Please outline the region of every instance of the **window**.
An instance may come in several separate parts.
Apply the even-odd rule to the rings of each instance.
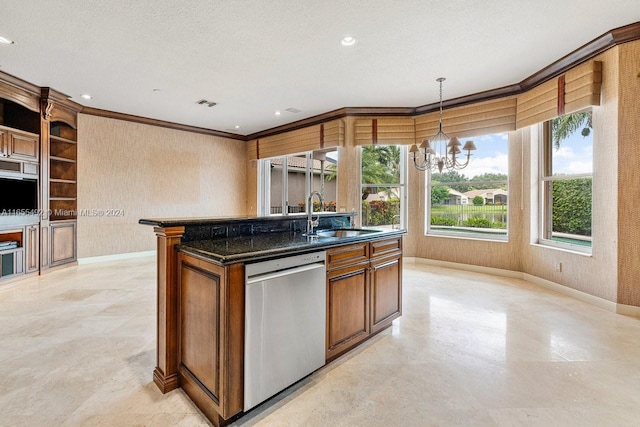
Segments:
[[[506,240],[509,201],[508,180],[508,133],[501,133],[474,137],[473,139],[477,149],[472,156],[469,164],[464,170],[439,173],[428,173],[426,181],[426,226],[427,234],[501,240]]]
[[[586,252],[591,251],[593,153],[592,111],[586,111],[562,116],[544,123],[541,140],[540,203],[541,210],[540,243],[548,245]]]
[[[337,195],[337,150],[331,149],[260,160],[260,215],[300,213],[306,212],[307,198],[311,191],[318,191],[323,195],[325,211],[335,211]],[[320,211],[321,207],[318,200],[314,197],[314,211]]]
[[[365,227],[404,229],[406,221],[406,167],[407,151],[405,146],[383,145],[374,145],[361,147],[361,192],[362,196],[361,213],[361,225]]]

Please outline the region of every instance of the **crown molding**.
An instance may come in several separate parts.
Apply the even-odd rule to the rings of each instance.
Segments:
[[[108,118],[161,127],[177,130],[221,137],[243,141],[247,140],[246,136],[211,129],[177,123],[117,112],[90,107],[83,107],[80,111],[80,113],[90,115]]]

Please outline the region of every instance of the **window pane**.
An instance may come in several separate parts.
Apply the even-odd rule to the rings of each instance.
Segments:
[[[503,239],[507,233],[508,204],[509,200],[508,187],[508,133],[502,133],[473,138],[477,149],[467,167],[461,171],[453,171],[431,174],[429,189],[426,193],[430,198],[429,207],[428,229],[430,233],[439,234],[466,235],[472,237],[499,238]]]
[[[591,112],[584,112],[565,115],[553,120],[551,126],[552,139],[551,160],[551,168],[550,175],[572,175],[577,174],[592,173],[593,133],[591,127]]]
[[[401,222],[400,209],[402,194],[402,188],[398,186],[388,186],[384,187],[363,187],[362,215],[362,226],[369,227],[383,226],[385,228],[398,228]]]
[[[592,194],[592,178],[579,178],[575,179],[566,179],[553,181],[551,186],[552,190],[552,240],[572,244],[577,244],[583,246],[591,246]]]
[[[289,213],[294,213],[305,212],[306,200],[308,191],[306,189],[308,184],[306,176],[307,170],[307,160],[306,155],[291,156],[287,156],[287,204]]]
[[[326,150],[318,151],[313,151],[313,176],[312,187],[314,191],[318,191],[323,195],[324,205],[324,211],[336,212],[337,190],[337,174],[338,154],[336,149],[330,151]],[[314,211],[320,211],[319,201],[314,196]]]
[[[269,160],[270,170],[270,210],[270,214],[282,214],[283,192],[283,158],[275,158]]]
[[[593,138],[591,111],[565,115],[545,123],[545,131],[541,140],[541,149],[544,154],[540,188],[542,192],[541,197],[541,243],[556,246],[566,246],[576,250],[590,251],[591,245],[592,202]]]
[[[362,181],[361,190],[362,194],[361,217],[361,225],[367,227],[400,229],[404,227],[404,219],[405,187],[404,178],[407,154],[405,147],[395,146],[369,146],[361,148],[361,161],[362,167],[361,171]]]
[[[400,147],[396,146],[367,146],[362,148],[362,184],[400,184]]]

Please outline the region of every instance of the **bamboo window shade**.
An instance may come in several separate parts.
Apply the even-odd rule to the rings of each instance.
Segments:
[[[600,105],[600,100],[602,77],[602,62],[598,61],[592,61],[581,65],[569,71],[565,74],[564,97],[564,114],[575,112],[590,106],[595,106]]]
[[[258,145],[258,140],[251,140],[247,142],[247,159],[251,161],[252,160],[256,160],[259,158],[257,149]]]
[[[344,146],[345,128],[343,120],[335,120],[327,123],[307,127],[263,138],[262,139],[249,141],[247,147],[249,160],[269,158],[294,154],[326,148]]]
[[[518,96],[517,101],[517,114],[516,127],[521,128],[550,120],[556,117],[583,109],[587,107],[600,105],[600,98],[602,78],[602,61],[590,61],[574,68],[560,76],[544,83]]]
[[[413,118],[394,118],[360,119],[355,120],[355,127],[354,144],[357,146],[377,144],[386,145],[404,145],[413,144],[415,137],[415,123]]]
[[[507,97],[494,100],[443,110],[443,131],[451,137],[465,138],[470,137],[510,131],[515,130],[516,122],[516,97]],[[439,128],[439,112],[434,112],[415,117],[415,142],[420,143],[436,134]]]
[[[322,125],[320,148],[339,147],[344,145],[345,133],[345,125],[343,120],[335,120],[330,122],[329,122]]]
[[[522,94],[517,97],[517,104],[516,127],[521,128],[546,121],[558,116],[558,78],[554,78]]]

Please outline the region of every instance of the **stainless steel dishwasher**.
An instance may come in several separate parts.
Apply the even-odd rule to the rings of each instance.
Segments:
[[[248,410],[284,389],[325,364],[326,283],[325,252],[323,251],[249,264],[245,268],[245,353],[244,376],[244,411]]]

